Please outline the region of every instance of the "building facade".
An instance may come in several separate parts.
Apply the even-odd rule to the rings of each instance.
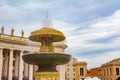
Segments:
[[[102,65],[101,68],[101,75],[100,76],[101,80],[118,80],[119,77],[120,79],[120,58],[116,58],[118,59],[115,59],[109,62]]]
[[[98,77],[99,79],[99,77],[101,74],[100,75],[101,69],[100,67],[96,67],[98,68],[93,68],[88,71],[87,73],[87,77],[92,77],[90,78],[94,77]]]
[[[76,60],[78,59],[72,58],[70,62],[67,64],[66,63],[65,74],[65,80],[84,80],[87,74],[87,63],[85,62],[80,62]]]
[[[34,73],[37,69],[37,67],[32,65],[30,65],[24,62],[22,58],[22,55],[29,54],[27,53],[31,54],[33,52],[39,51],[39,49],[40,43],[30,41],[29,39],[24,37],[24,33],[25,32],[21,31],[21,35],[19,36],[15,36],[14,33],[14,29],[12,29],[10,35],[5,34],[4,31],[4,27],[1,28],[0,37],[0,80],[33,80],[34,78]],[[63,43],[65,42],[56,42],[58,43],[54,43],[55,48],[55,52],[62,53],[62,54],[64,53],[64,49],[68,47]],[[65,69],[64,65],[61,65],[57,67],[58,70],[60,74],[60,80],[65,80]]]

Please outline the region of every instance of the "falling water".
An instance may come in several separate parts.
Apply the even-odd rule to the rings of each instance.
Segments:
[[[48,13],[49,12],[47,12],[42,24],[44,27],[52,27],[52,21],[49,16]]]

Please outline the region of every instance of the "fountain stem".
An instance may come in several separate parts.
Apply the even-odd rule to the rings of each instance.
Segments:
[[[43,37],[41,41],[40,53],[41,52],[54,52],[54,48],[52,42],[52,37]]]

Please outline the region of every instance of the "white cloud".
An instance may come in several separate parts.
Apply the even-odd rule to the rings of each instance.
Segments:
[[[120,18],[120,10],[117,11],[112,15],[107,17],[105,17],[100,19],[93,23],[89,25],[88,26],[88,27],[82,30],[77,30],[78,34],[79,35],[70,36],[68,42],[69,46],[69,50],[75,50],[73,49],[74,47],[76,51],[77,49],[78,50],[76,54],[76,55],[88,51],[88,54],[89,54],[89,51],[93,51],[93,52],[97,50],[101,50],[111,49],[112,50],[110,51],[106,52],[106,53],[98,51],[100,52],[95,54],[88,55],[89,56],[88,58],[87,55],[85,55],[81,57],[77,56],[76,57],[80,60],[86,60],[88,63],[88,68],[96,67],[98,66],[102,66],[100,65],[115,58],[118,58],[120,56],[119,52],[120,54],[120,32],[119,34],[120,30],[120,22],[119,24]],[[101,40],[101,43],[97,42],[96,40],[103,39],[105,38],[109,40],[110,40],[110,42],[106,41],[108,42],[102,42]],[[92,41],[96,41],[95,43],[91,42]],[[115,50],[113,51],[112,51],[113,48]],[[71,52],[73,51],[69,51]],[[76,52],[72,52],[74,53]]]
[[[22,0],[19,4],[18,2],[17,5],[14,5],[8,4],[8,1],[5,1],[1,3],[0,1],[1,5],[0,6],[0,19],[2,20],[6,20],[13,21],[13,19],[15,23],[16,19],[18,21],[20,21],[24,19],[27,20],[26,17],[29,16],[31,16],[28,18],[32,17],[35,17],[35,15],[33,16],[33,14],[38,14],[37,13],[37,11],[41,11],[42,14],[44,10],[45,11],[46,11],[54,7],[54,5],[52,5],[56,2],[52,1],[50,2],[38,1],[31,1],[33,0],[29,1],[30,2],[26,1],[22,2]],[[40,13],[39,15],[41,15]]]
[[[98,39],[102,39],[111,37],[120,37],[120,32],[119,34],[120,30],[120,25],[119,20],[120,22],[120,18],[119,14],[120,16],[120,11],[117,11],[116,13],[111,16],[103,18],[102,18],[94,23],[93,23],[87,26],[89,27],[82,30],[77,30],[78,34],[79,35],[72,35],[72,33],[76,33],[77,32],[73,32],[69,34],[73,36],[68,37],[68,44],[70,44],[69,48],[70,46],[70,48],[75,47],[75,45],[76,43],[76,46],[82,48],[80,47],[85,47],[85,45],[87,50],[89,48],[86,46],[93,47],[96,49],[96,47],[97,47],[101,48],[98,46],[104,47],[112,45],[111,46],[111,47],[116,44],[113,40],[112,42],[113,39],[114,41],[114,38],[109,38],[111,39],[111,43],[110,41],[110,43],[106,43],[106,46],[105,44],[104,46],[105,43],[97,43],[97,40],[96,43],[92,43],[88,41],[93,41]],[[82,44],[84,45],[79,45]],[[85,49],[80,49],[83,50]]]

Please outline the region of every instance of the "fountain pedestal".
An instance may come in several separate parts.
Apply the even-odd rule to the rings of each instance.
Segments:
[[[36,72],[35,75],[35,80],[59,80],[59,73],[57,72]]]

